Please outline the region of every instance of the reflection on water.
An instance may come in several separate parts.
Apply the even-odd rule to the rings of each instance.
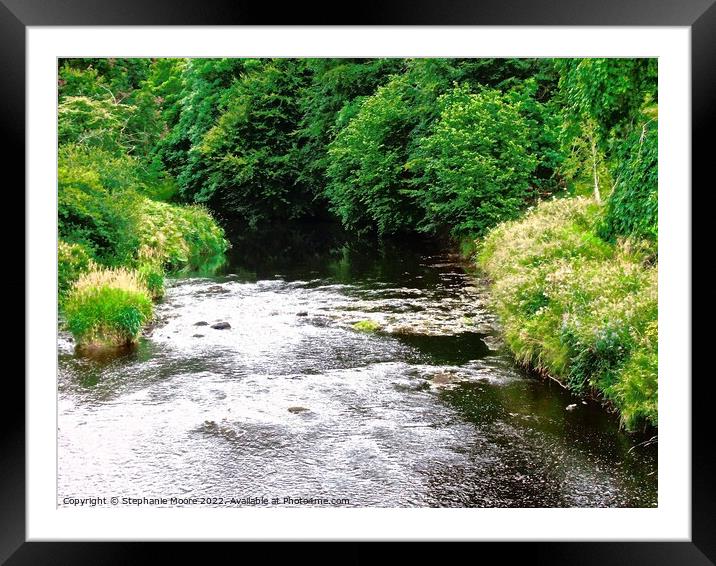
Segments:
[[[286,241],[275,237],[271,244],[236,242],[229,263],[219,275],[187,277],[170,281],[166,299],[157,307],[157,325],[133,352],[100,360],[75,356],[69,336],[59,336],[59,504],[65,496],[99,495],[247,497],[349,497],[351,506],[468,506],[491,507],[576,506],[654,506],[657,502],[656,446],[634,447],[641,439],[619,432],[616,421],[592,403],[584,405],[554,384],[535,380],[513,366],[500,344],[494,318],[487,312],[485,288],[448,255],[419,242],[389,247],[348,245],[331,234],[309,234]],[[367,318],[382,325],[376,334],[356,332],[351,324]],[[231,328],[217,330],[210,325],[228,322]],[[565,406],[577,402],[577,410],[567,411]]]

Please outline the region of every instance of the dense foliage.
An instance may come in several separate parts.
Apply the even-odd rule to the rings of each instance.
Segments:
[[[93,262],[90,254],[85,247],[79,244],[69,244],[61,240],[58,242],[58,293],[60,298],[64,298],[74,282],[85,272],[89,270]]]
[[[201,188],[192,195],[195,202],[209,202],[213,208],[227,215],[236,216],[251,229],[274,220],[292,219],[306,215],[311,204],[305,189],[298,181],[298,168],[293,154],[295,128],[300,116],[297,93],[305,82],[305,65],[300,61],[285,59],[246,62],[241,80],[234,83],[227,93],[228,98],[215,125],[207,131],[195,150],[203,168]]]
[[[608,196],[619,176],[613,171],[619,167],[624,153],[623,143],[633,144],[626,141],[636,131],[641,131],[644,124],[655,117],[657,104],[657,59],[563,59],[554,61],[560,76],[558,97],[562,110],[561,148],[564,155],[563,176],[577,194],[594,194],[598,201]]]
[[[598,201],[607,201],[614,188],[619,202],[603,234],[626,235],[637,225],[624,217],[624,210],[645,210],[650,206],[644,183],[653,187],[651,147],[655,148],[656,60],[650,59],[105,59],[60,59],[59,143],[89,152],[83,158],[107,161],[106,154],[120,159],[135,170],[129,183],[154,200],[177,199],[184,202],[205,204],[220,218],[237,220],[248,229],[263,229],[275,222],[335,215],[349,229],[358,233],[386,235],[417,231],[461,237],[480,234],[500,220],[509,219],[539,199],[567,188],[574,194],[593,194]],[[642,236],[649,231],[644,224],[637,229]]]
[[[521,113],[521,106],[495,90],[487,89],[472,95],[467,88],[457,87],[437,100],[441,111],[429,134],[421,139],[410,166],[422,172],[414,181],[412,193],[422,209],[420,228],[431,233],[450,225],[453,235],[470,234],[479,235],[502,220],[514,218],[535,195],[529,180],[537,165],[537,159],[532,153],[529,125]]]
[[[327,170],[326,195],[334,211],[346,227],[359,232],[372,231],[384,235],[417,230],[434,234],[450,233],[455,236],[479,234],[499,220],[512,217],[537,194],[536,187],[555,188],[545,180],[555,176],[557,139],[539,97],[548,101],[554,80],[540,71],[544,63],[526,60],[507,60],[500,66],[493,60],[418,60],[409,62],[404,73],[395,75],[373,95],[344,110],[338,119],[345,121],[344,112],[350,113],[350,118],[329,146],[330,163]],[[495,165],[497,159],[505,159],[508,165],[500,172]],[[532,152],[538,148],[542,150],[539,158]],[[517,78],[526,71],[528,77]]]

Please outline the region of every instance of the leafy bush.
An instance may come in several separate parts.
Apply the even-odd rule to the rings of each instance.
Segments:
[[[595,121],[600,145],[605,147],[613,136],[622,136],[631,129],[632,123],[641,110],[644,104],[654,104],[657,100],[657,58],[574,58],[572,59],[556,59],[555,63],[560,73],[559,85],[565,108],[565,117],[568,123],[590,118]]]
[[[140,262],[157,263],[171,270],[186,268],[192,270],[201,268],[205,263],[213,261],[218,256],[222,256],[228,247],[223,231],[215,222],[207,210],[200,206],[179,206],[145,199],[142,203],[140,211],[140,221],[137,227],[139,243],[138,256]]]
[[[121,268],[114,269],[98,268],[84,274],[75,282],[66,299],[63,310],[67,327],[74,336],[79,346],[89,347],[116,346],[128,345],[136,341],[142,327],[152,316],[152,302],[147,289],[136,272]]]
[[[68,242],[84,244],[101,263],[120,264],[130,261],[138,244],[136,236],[139,196],[131,189],[133,177],[131,158],[114,156],[102,150],[70,145],[60,148],[58,167],[58,226],[60,238]]]
[[[537,188],[550,192],[557,186],[551,179],[560,160],[555,119],[556,109],[537,100],[538,95],[548,100],[549,79],[523,81],[503,74],[505,68],[520,67],[512,62],[501,67],[492,60],[477,63],[460,60],[410,60],[405,72],[394,76],[370,97],[356,99],[339,112],[335,124],[342,126],[329,146],[328,183],[325,190],[331,209],[349,230],[387,235],[418,230],[431,233],[478,234],[500,220],[513,217]],[[526,68],[534,69],[535,62],[526,61]]]
[[[67,241],[82,244],[104,265],[132,265],[149,261],[173,269],[185,267],[195,269],[224,252],[228,245],[220,228],[206,210],[198,206],[183,207],[153,200],[144,195],[150,193],[151,173],[139,173],[140,165],[137,159],[127,156],[115,156],[102,150],[70,145],[61,147],[58,172],[58,216],[60,237]]]
[[[606,204],[606,213],[599,230],[600,236],[613,241],[617,236],[633,236],[639,238],[647,238],[653,241],[657,241],[658,231],[658,130],[656,121],[646,122],[641,131],[634,131],[623,144],[619,152],[618,165],[615,169],[616,185]]]
[[[60,298],[64,297],[71,286],[78,278],[92,266],[92,256],[85,247],[79,244],[69,243],[60,240],[58,243],[58,294]]]
[[[300,183],[307,186],[311,194],[320,196],[326,184],[326,171],[330,163],[328,146],[335,136],[353,115],[364,98],[373,94],[378,87],[386,83],[391,75],[401,71],[406,63],[400,59],[307,59],[306,64],[311,74],[311,82],[302,91],[298,101],[301,113],[301,117],[296,134],[297,143],[294,149],[295,159],[299,162],[298,179]]]
[[[176,106],[168,109],[170,113],[176,113],[171,123],[167,124],[168,132],[159,139],[154,152],[162,161],[171,175],[176,177],[180,195],[187,201],[194,202],[202,187],[204,176],[202,157],[196,149],[201,143],[206,132],[213,127],[220,113],[220,107],[225,104],[234,82],[244,69],[245,60],[232,58],[210,59],[188,59],[185,64],[178,67],[181,71],[181,79],[178,92],[168,94],[163,86],[164,94],[175,100]],[[166,80],[161,82],[160,73],[153,79],[154,83],[165,84]]]
[[[520,220],[501,224],[490,232],[480,248],[479,263],[493,281],[493,301],[504,328],[506,342],[519,362],[559,379],[577,393],[597,392],[617,408],[626,427],[633,428],[644,421],[657,426],[657,376],[656,323],[658,315],[657,268],[647,261],[649,247],[630,240],[610,244],[595,236],[594,228],[601,220],[601,208],[585,197],[544,202]]]
[[[146,78],[151,67],[156,64],[156,60],[144,58],[61,58],[59,62],[59,92],[61,99],[70,96],[86,96],[93,97],[110,95],[119,99],[131,99],[133,94],[141,85]]]
[[[657,58],[589,58],[585,59],[556,59],[555,64],[560,76],[558,97],[561,108],[562,125],[560,137],[565,158],[561,172],[575,194],[589,194],[593,192],[607,198],[613,184],[620,179],[614,169],[620,166],[621,158],[618,149],[635,130],[641,132],[645,109],[653,107],[657,104]]]
[[[370,97],[363,101],[357,113],[339,133],[329,147],[330,163],[327,170],[329,181],[325,191],[333,212],[340,218],[344,226],[353,231],[372,231],[381,235],[392,234],[411,228],[416,225],[420,217],[418,207],[408,193],[410,172],[404,167],[408,160],[408,148],[412,131],[419,125],[422,110],[411,95],[410,83],[405,75],[396,77]]]
[[[499,91],[487,89],[472,95],[467,87],[457,87],[437,100],[442,112],[428,135],[418,142],[419,147],[408,167],[422,170],[422,175],[414,180],[413,197],[424,211],[420,226],[421,230],[433,233],[449,225],[454,236],[469,234],[480,235],[500,221],[516,217],[533,194],[530,179],[538,161],[530,151],[530,128],[520,113],[521,108],[518,103],[511,103]]]

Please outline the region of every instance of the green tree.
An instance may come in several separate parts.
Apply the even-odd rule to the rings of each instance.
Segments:
[[[170,174],[176,178],[179,195],[186,202],[196,202],[204,181],[204,165],[201,154],[196,150],[207,131],[214,125],[220,114],[220,106],[226,103],[232,86],[244,70],[244,59],[191,59],[175,71],[181,72],[181,90],[176,96],[178,100],[177,116],[174,124],[168,124],[169,132],[158,142],[155,152]]]
[[[437,102],[442,110],[429,135],[421,139],[414,158],[408,165],[420,170],[422,174],[414,179],[412,194],[423,210],[423,216],[419,226],[421,230],[434,233],[449,227],[453,236],[480,235],[499,222],[516,217],[536,193],[529,181],[539,161],[531,151],[531,128],[521,113],[522,108],[519,102],[510,102],[507,96],[494,89],[486,89],[472,95],[468,86],[463,85],[442,96]]]
[[[207,131],[199,145],[191,150],[201,159],[203,168],[199,190],[194,194],[194,201],[207,203],[227,216],[236,216],[252,229],[270,220],[299,218],[310,210],[312,198],[305,186],[298,182],[298,165],[294,157],[295,133],[300,117],[298,94],[307,81],[308,74],[304,63],[300,60],[278,59],[245,61],[245,74],[233,84],[222,112],[215,125]]]
[[[633,236],[656,241],[658,234],[658,126],[656,118],[645,123],[641,130],[634,130],[624,143],[620,146],[615,171],[616,180],[614,190],[607,203],[604,218],[598,233],[605,239],[612,240],[619,236]]]
[[[345,119],[364,97],[372,95],[378,87],[385,83],[391,75],[400,72],[405,66],[404,60],[398,59],[308,59],[306,63],[311,79],[309,84],[302,90],[299,103],[301,117],[296,134],[296,158],[299,162],[298,181],[310,188],[311,193],[320,199],[326,182],[326,172],[330,161],[328,147],[344,124],[339,118]]]
[[[348,229],[356,232],[389,235],[412,230],[421,221],[421,211],[410,190],[414,175],[407,165],[411,152],[438,113],[437,98],[447,90],[454,72],[451,62],[445,60],[427,59],[409,61],[406,72],[394,76],[371,96],[360,100],[356,108],[347,105],[338,117],[338,123],[345,123],[329,146],[328,183],[325,190],[331,209]]]
[[[446,160],[441,172],[443,183],[448,175],[448,168],[458,165],[446,155],[439,157],[436,146],[431,146],[430,173],[425,169],[427,147],[421,140],[433,134],[433,125],[444,109],[439,97],[452,90],[455,84],[464,84],[466,89],[480,90],[486,86],[494,88],[494,92],[509,92],[510,103],[520,107],[520,124],[527,134],[521,137],[529,156],[529,183],[549,194],[556,188],[555,171],[561,160],[557,141],[556,106],[548,103],[556,83],[552,62],[523,61],[423,59],[407,61],[405,72],[395,75],[371,97],[359,99],[357,107],[348,103],[339,114],[336,123],[343,126],[329,145],[328,183],[325,191],[332,210],[347,228],[360,232],[375,232],[386,235],[418,229],[433,232],[445,232],[453,227],[448,217],[446,195],[441,195],[440,206],[433,202],[422,187],[426,181],[434,183],[440,159]],[[461,217],[463,223],[470,213],[466,211]],[[533,155],[540,155],[535,164]],[[464,133],[465,140],[472,134]],[[463,188],[463,197],[469,189]]]
[[[640,129],[644,121],[643,110],[657,104],[657,59],[607,59],[592,58],[588,59],[560,59],[555,62],[560,75],[559,85],[563,124],[561,138],[566,158],[562,171],[578,193],[592,192],[598,201],[607,196],[613,186],[612,161],[617,155],[619,145],[635,129]]]

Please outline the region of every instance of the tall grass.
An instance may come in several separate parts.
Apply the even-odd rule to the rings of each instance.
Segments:
[[[590,199],[574,198],[543,202],[521,220],[503,223],[491,231],[479,247],[478,262],[492,281],[494,305],[503,325],[506,342],[519,362],[558,379],[576,393],[599,395],[619,410],[623,424],[631,430],[643,422],[657,426],[658,414],[657,392],[658,334],[657,266],[653,264],[654,253],[653,244],[635,240],[622,240],[612,245],[596,236],[595,229],[601,219],[602,209]]]
[[[64,303],[63,311],[68,329],[74,336],[79,346],[88,347],[119,346],[131,344],[137,341],[142,327],[152,316],[152,302],[149,291],[137,272],[124,268],[105,268],[97,267],[80,276],[71,289]]]

